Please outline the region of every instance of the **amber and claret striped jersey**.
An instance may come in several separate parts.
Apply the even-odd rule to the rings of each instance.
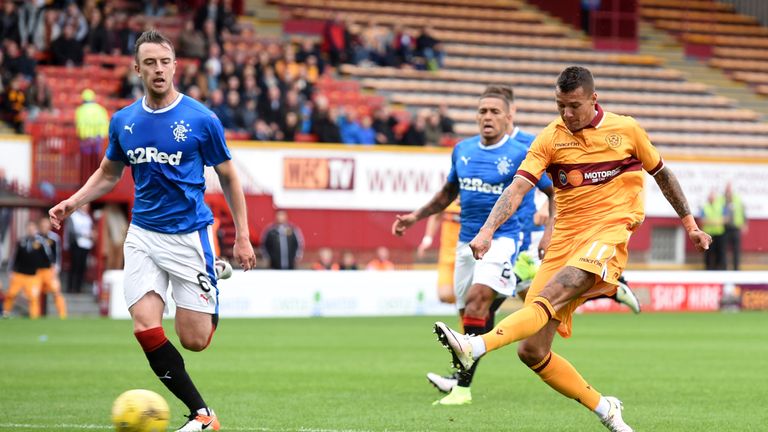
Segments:
[[[576,132],[571,132],[559,117],[545,128],[532,144],[529,152],[516,174],[535,185],[545,169],[554,182],[557,213],[555,229],[561,235],[575,234],[579,236],[598,231],[605,227],[623,224],[632,232],[644,220],[643,169],[653,176],[663,168],[664,162],[650,141],[645,130],[632,117],[606,112],[596,103],[596,116],[588,126]]]

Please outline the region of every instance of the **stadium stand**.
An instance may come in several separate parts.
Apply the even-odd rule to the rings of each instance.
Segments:
[[[718,146],[733,148],[765,148],[768,143],[761,135],[766,128],[759,113],[739,108],[734,101],[712,94],[706,85],[687,81],[682,72],[664,67],[659,59],[649,56],[593,52],[588,40],[568,37],[569,28],[545,22],[546,16],[532,8],[520,9],[520,3],[505,10],[511,15],[521,14],[528,23],[538,22],[536,36],[519,34],[517,24],[510,24],[498,9],[475,5],[463,12],[485,17],[483,33],[469,33],[473,20],[429,19],[436,38],[442,41],[446,55],[443,68],[437,71],[409,70],[363,65],[341,65],[340,72],[361,79],[364,87],[379,92],[391,101],[413,109],[433,108],[446,101],[451,108],[451,116],[457,121],[456,132],[464,136],[474,132],[473,93],[487,83],[507,84],[518,88],[518,125],[536,131],[551,120],[551,83],[557,73],[571,62],[587,63],[599,78],[597,83],[602,101],[610,110],[634,116],[648,128],[651,138],[661,146],[695,147]],[[426,24],[424,15],[436,13],[433,3],[423,2],[417,7],[410,2],[408,7],[388,8],[366,2],[350,1],[335,3],[332,10],[320,1],[274,0],[296,19],[326,20],[336,15],[353,25],[364,25],[369,22],[418,27]],[[701,2],[683,2],[698,11],[693,16],[705,19],[712,13],[727,23],[716,26],[727,35],[751,35],[750,28],[765,32],[753,19],[744,19],[733,13],[732,7]],[[682,17],[681,9],[671,9],[673,13],[660,13],[656,11],[684,7],[682,2],[643,2],[643,15],[663,18],[662,27],[675,16]],[[453,11],[443,15],[453,15],[459,12]],[[753,74],[750,78],[763,79]]]
[[[768,28],[762,27],[755,17],[738,14],[732,4],[706,1],[641,0],[641,16],[656,27],[672,34],[683,43],[697,48],[695,54],[705,58],[709,66],[720,69],[733,80],[747,84],[758,94],[766,94],[764,85],[768,83],[768,65],[765,48],[768,47]]]

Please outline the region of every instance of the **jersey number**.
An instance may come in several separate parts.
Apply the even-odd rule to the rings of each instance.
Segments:
[[[202,273],[197,274],[198,283],[199,285],[202,290],[207,293],[211,291],[211,289],[209,281],[208,276]]]

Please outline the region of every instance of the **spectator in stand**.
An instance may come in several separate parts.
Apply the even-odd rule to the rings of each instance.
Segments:
[[[32,120],[36,118],[42,110],[43,111],[49,112],[53,111],[52,98],[52,91],[47,82],[46,75],[38,71],[32,83],[27,90],[26,95],[26,101],[29,111],[29,119]]]
[[[26,102],[26,97],[22,89],[24,80],[21,75],[16,75],[11,80],[5,93],[2,98],[3,116],[5,121],[13,128],[16,133],[23,133],[24,127],[24,110]]]
[[[258,86],[256,78],[254,74],[250,73],[246,73],[244,77],[242,93],[241,98],[245,101],[253,101],[255,106],[257,105],[261,94],[261,90]],[[253,71],[253,69],[245,69],[247,70]]]
[[[317,64],[317,58],[313,56],[309,56],[306,63],[300,64],[294,87],[298,91],[305,100],[311,98],[314,91],[315,84],[319,77],[319,70]]]
[[[201,90],[199,86],[194,85],[187,88],[186,95],[200,102],[204,102],[206,100],[205,99]]]
[[[215,90],[218,86],[218,80],[222,70],[222,67],[220,55],[220,46],[217,44],[211,44],[208,49],[208,57],[205,62],[204,69],[208,79],[208,83],[207,87],[209,91]]]
[[[18,9],[19,21],[19,28],[22,46],[34,43],[34,34],[39,25],[44,21],[45,9],[45,0],[33,0],[23,2]]]
[[[16,3],[11,0],[4,0],[2,11],[0,14],[0,40],[9,40],[14,41],[17,45],[21,43],[21,38],[20,17],[16,7]]]
[[[440,123],[440,114],[436,111],[431,111],[426,114],[426,118],[427,118],[424,131],[426,143],[427,146],[439,146],[441,143],[442,135],[442,131]]]
[[[289,44],[285,48],[282,58],[275,61],[274,69],[278,78],[283,81],[290,81],[299,75],[300,64],[296,61],[295,48]]]
[[[108,40],[111,36],[108,32],[101,13],[100,9],[92,9],[88,17],[88,24],[89,30],[85,40],[85,47],[87,52],[94,53],[109,53],[113,52],[107,47]]]
[[[214,24],[214,28],[218,19],[219,11],[219,4],[218,0],[207,0],[204,7],[199,7],[195,12],[195,18],[194,20],[196,29],[202,30],[206,20],[211,20]]]
[[[2,65],[8,76],[15,76],[20,74],[26,81],[30,81],[35,77],[36,61],[34,58],[34,46],[30,45],[27,49],[22,50],[17,43],[11,40],[6,40],[3,44],[5,48],[5,57]]]
[[[217,33],[224,34],[240,34],[240,29],[237,20],[237,16],[232,8],[232,0],[220,0],[216,23]]]
[[[283,122],[284,122],[287,115],[292,112],[293,113],[300,117],[302,109],[301,98],[299,92],[295,89],[291,89],[286,92],[284,99],[283,109],[281,113],[281,117]]]
[[[80,164],[81,184],[85,184],[90,175],[99,166],[101,153],[105,138],[108,136],[109,122],[109,115],[106,109],[95,101],[95,94],[93,90],[89,89],[85,89],[81,95],[83,103],[75,110],[75,123],[77,135],[80,143]]]
[[[208,103],[209,107],[214,114],[219,118],[225,128],[229,128],[232,123],[232,119],[230,116],[230,111],[226,109],[223,91],[217,88],[210,93]]]
[[[340,270],[358,270],[358,266],[355,255],[350,251],[345,251],[342,256],[342,261],[340,265]]]
[[[74,39],[80,43],[84,42],[88,32],[88,24],[86,19],[79,8],[77,2],[73,1],[69,1],[66,6],[63,13],[59,15],[58,25],[62,28],[66,28],[66,26],[71,25],[74,29]]]
[[[312,113],[311,128],[311,133],[317,137],[317,142],[324,143],[337,143],[341,142],[341,138],[338,126],[334,121],[330,113],[328,101],[324,95],[318,95],[315,100],[315,106]]]
[[[68,276],[67,292],[76,293],[82,292],[82,286],[85,279],[88,256],[93,247],[95,235],[94,222],[89,213],[90,204],[85,204],[72,214],[67,220],[67,225],[65,231],[65,240],[64,244],[65,248],[69,250],[70,256],[70,270]]]
[[[400,145],[417,146],[426,146],[426,119],[427,113],[420,111],[411,122],[400,141]]]
[[[350,46],[350,35],[345,24],[340,18],[339,14],[335,13],[331,20],[327,21],[323,29],[322,51],[328,55],[329,62],[332,66],[337,67],[342,63],[346,63],[350,60],[347,51]]]
[[[439,111],[441,129],[443,134],[454,135],[454,120],[450,117],[447,104],[443,103],[439,105],[438,113]]]
[[[229,90],[227,93],[227,101],[225,109],[229,112],[228,114],[231,120],[231,124],[228,128],[225,124],[225,128],[241,131],[248,129],[242,114],[243,112],[243,105],[241,105],[240,94],[235,90]]]
[[[103,19],[106,38],[102,46],[102,53],[113,55],[122,55],[122,47],[121,30],[116,27],[117,21],[113,15],[108,15]]]
[[[389,258],[389,249],[383,246],[381,246],[376,249],[376,257],[367,263],[366,270],[394,270],[395,268],[394,264]]]
[[[273,132],[269,125],[262,119],[257,119],[254,123],[252,128],[251,135],[251,140],[262,141],[270,141],[274,140]]]
[[[396,143],[394,128],[398,122],[396,118],[390,114],[387,106],[382,106],[374,111],[374,117],[372,125],[376,135],[376,144],[384,145]]]
[[[340,265],[333,260],[333,251],[329,248],[325,247],[318,250],[318,259],[312,266],[312,270],[340,270]]]
[[[84,50],[82,45],[79,41],[75,39],[75,29],[73,25],[68,24],[63,27],[62,33],[57,39],[52,42],[50,47],[52,63],[61,66],[82,66],[84,57]]]
[[[358,132],[358,144],[371,145],[376,144],[376,132],[372,126],[372,120],[370,116],[366,114],[360,117],[360,128]]]
[[[224,88],[228,91],[236,91],[239,96],[242,90],[240,78],[236,72],[235,74],[229,75],[226,81]]]
[[[179,79],[178,90],[181,92],[186,94],[189,88],[196,85],[200,91],[205,94],[208,87],[208,79],[206,75],[200,71],[200,70],[196,62],[189,62],[185,67]],[[134,75],[133,71],[131,71]]]
[[[433,36],[431,27],[425,26],[419,35],[416,39],[416,55],[424,59],[426,70],[437,70],[443,67],[445,54],[442,49],[441,43]]]
[[[210,48],[213,44],[221,46],[222,44],[221,34],[216,31],[216,26],[214,21],[210,19],[204,21],[202,28],[202,36],[204,40],[206,47]]]
[[[364,115],[361,120],[358,120],[358,115],[355,107],[344,110],[339,116],[338,122],[343,144],[354,144],[371,145],[375,144],[375,132],[371,126],[371,121],[370,116]]]
[[[339,111],[339,115],[335,118],[338,126],[341,138],[341,142],[345,144],[357,144],[359,137],[358,137],[360,126],[357,120],[357,114],[354,107],[346,108],[348,107],[342,107]]]
[[[140,78],[132,68],[127,68],[123,76],[123,77],[119,93],[119,97],[125,99],[138,99],[143,96],[143,87]]]
[[[151,17],[161,17],[166,15],[165,0],[144,0],[144,15]]]
[[[268,99],[269,89],[273,87],[280,89],[283,87],[283,83],[275,76],[274,70],[271,65],[266,65],[268,66],[262,68],[261,73],[258,78],[258,82],[261,89],[262,99],[263,100],[258,102],[266,102]]]
[[[282,123],[283,106],[281,94],[279,88],[275,86],[272,86],[267,88],[267,99],[264,104],[259,104],[259,117],[269,124],[269,125]]]
[[[117,18],[118,26],[121,49],[121,53],[124,55],[133,55],[136,42],[142,32],[141,21],[135,17],[128,18],[124,13],[118,13]]]
[[[266,228],[262,234],[261,239],[261,245],[265,256],[269,258],[269,268],[277,270],[291,270],[296,268],[296,263],[301,259],[303,252],[303,237],[299,228],[289,222],[287,213],[283,210],[277,210],[275,214],[275,222]]]
[[[284,141],[291,142],[295,141],[296,135],[300,130],[301,122],[298,114],[294,112],[288,112],[285,118],[284,123],[281,129]]]
[[[411,29],[403,28],[399,23],[395,25],[394,32],[394,36],[392,44],[392,48],[394,51],[396,63],[395,66],[400,67],[412,64],[414,52],[416,45],[415,40],[411,33]]]
[[[317,76],[321,75],[324,71],[324,63],[322,60],[322,54],[314,39],[306,38],[301,41],[301,45],[296,54],[296,61],[302,64],[306,64],[309,70],[308,75],[312,82],[315,83],[315,79],[311,79],[313,73],[312,68],[315,68]]]
[[[245,99],[243,105],[244,108],[240,111],[241,120],[244,126],[242,130],[250,132],[253,127],[254,127],[255,123],[258,118],[256,101],[253,99]]]
[[[177,46],[177,55],[181,58],[191,58],[203,61],[206,57],[207,49],[207,41],[202,32],[194,28],[194,23],[190,20],[186,20],[184,23],[184,28],[180,33],[176,44]]]
[[[32,42],[36,47],[38,51],[43,52],[48,51],[53,41],[60,37],[61,29],[58,25],[58,17],[60,12],[58,10],[50,8],[44,8],[42,12],[42,19],[35,21],[35,26],[30,29]]]

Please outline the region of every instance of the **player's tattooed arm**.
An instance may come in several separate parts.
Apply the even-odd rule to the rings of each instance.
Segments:
[[[672,206],[680,218],[690,215],[691,213],[687,200],[677,179],[672,170],[667,167],[663,167],[654,177],[655,180],[666,199]]]
[[[482,229],[486,229],[494,232],[516,212],[525,194],[531,190],[533,185],[526,180],[516,177],[512,183],[506,188],[495,204]]]
[[[459,192],[459,187],[458,183],[446,182],[440,191],[438,191],[428,203],[413,213],[419,220],[442,211],[455,200]]]

